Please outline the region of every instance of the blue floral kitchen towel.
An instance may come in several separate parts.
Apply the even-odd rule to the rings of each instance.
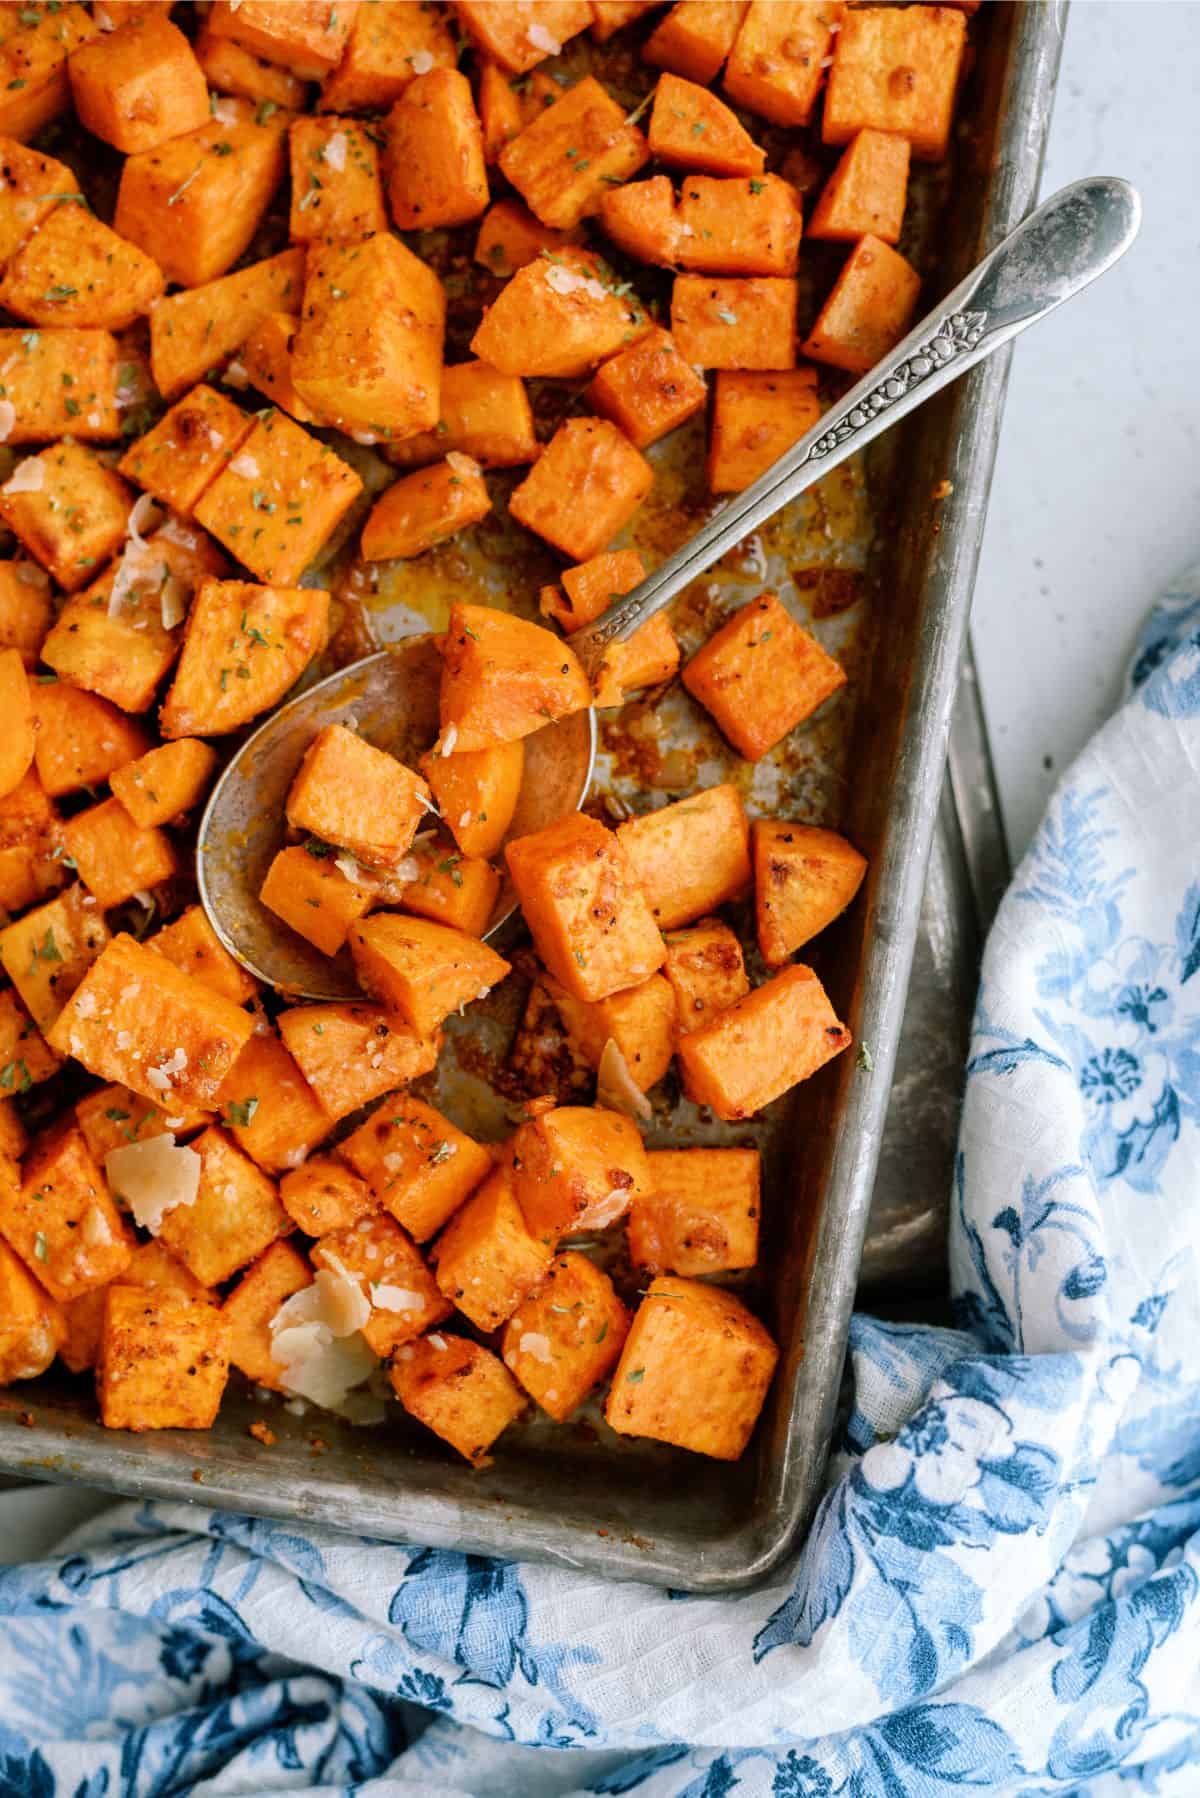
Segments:
[[[0,1573],[0,1794],[31,1798],[286,1791],[507,1795],[635,1794],[645,1798],[935,1798],[961,1793],[1200,1794],[1200,890],[1200,566],[1152,616],[1124,705],[1064,781],[991,933],[971,1051],[951,1223],[958,1331],[854,1322],[855,1402],[814,1529],[799,1555],[764,1589],[724,1599],[691,1598],[560,1571],[382,1544],[179,1506],[121,1504],[78,1531],[57,1559]]]

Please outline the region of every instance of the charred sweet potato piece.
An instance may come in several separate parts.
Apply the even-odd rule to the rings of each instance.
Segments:
[[[123,480],[83,445],[66,439],[21,462],[0,491],[0,517],[63,589],[72,593],[92,579],[95,567],[108,558],[123,541],[134,496]]]
[[[823,141],[841,145],[866,126],[906,137],[918,159],[938,161],[946,154],[966,33],[964,12],[950,6],[923,6],[847,9],[838,38],[823,114]]]
[[[502,1362],[485,1348],[465,1338],[435,1332],[401,1348],[389,1370],[390,1381],[405,1410],[457,1450],[470,1463],[478,1468],[488,1464],[487,1452],[500,1434],[526,1409],[527,1401]],[[501,8],[487,5],[484,15]]]
[[[81,125],[125,154],[145,151],[209,122],[209,101],[206,79],[187,38],[160,10],[142,7],[127,21],[84,44],[71,56],[68,68],[74,106]]]
[[[514,1194],[512,1174],[506,1166],[496,1166],[466,1203],[456,1211],[431,1250],[440,1291],[482,1331],[491,1331],[504,1322],[546,1271],[551,1252],[528,1228]]]
[[[566,1421],[615,1364],[627,1333],[629,1318],[607,1274],[581,1254],[568,1250],[553,1260],[542,1283],[522,1300],[504,1328],[501,1351],[506,1365],[543,1410],[560,1422]]]
[[[377,145],[362,123],[334,116],[306,117],[293,120],[289,132],[291,186],[290,237],[294,243],[321,239],[353,239],[388,228]]]
[[[327,1112],[337,1121],[380,1096],[431,1071],[437,1062],[440,1037],[421,1037],[383,1007],[351,1002],[296,1007],[281,1013],[278,1022],[282,1038]]]
[[[160,729],[166,738],[227,733],[279,701],[326,641],[330,595],[323,589],[257,585],[247,582],[206,580],[198,589],[188,618],[185,641],[175,678],[160,712]]]
[[[663,970],[675,998],[677,1035],[684,1035],[735,1003],[749,991],[740,942],[729,926],[716,919],[705,919],[686,929],[666,934],[667,954]]]
[[[116,397],[118,382],[118,346],[109,331],[48,327],[37,331],[0,330],[0,365],[4,369],[0,398],[8,402],[13,416],[5,441],[14,446],[70,435],[83,442],[109,442],[120,435],[121,417]]]
[[[518,270],[486,312],[471,342],[472,353],[504,373],[528,376],[579,377],[651,329],[651,322],[634,295],[624,291],[601,259],[588,252],[569,247],[545,254]]]
[[[374,1194],[411,1236],[421,1242],[434,1235],[482,1182],[493,1166],[491,1154],[430,1106],[410,1096],[404,1095],[385,1101],[342,1145],[342,1153],[353,1168],[368,1182]]]
[[[456,68],[435,68],[412,79],[387,115],[384,166],[389,205],[395,225],[402,230],[420,230],[459,225],[484,214],[489,198],[482,131],[467,78]]]
[[[726,1122],[749,1118],[848,1047],[852,1039],[849,1030],[840,1023],[817,975],[803,964],[792,964],[722,1013],[681,1040],[678,1051],[687,1095]]]
[[[548,56],[556,56],[566,42],[592,24],[593,11],[587,0],[508,0],[455,0],[454,10],[460,25],[489,57],[509,71],[521,75]]]
[[[527,476],[509,498],[510,515],[574,560],[583,561],[603,550],[615,535],[627,524],[653,485],[654,469],[609,418],[584,418],[566,419]]]
[[[900,254],[878,238],[866,236],[859,239],[843,267],[803,346],[805,355],[854,374],[864,374],[899,343],[911,323],[920,287],[920,275]]]
[[[548,1111],[520,1126],[509,1144],[513,1188],[529,1231],[553,1248],[563,1236],[605,1228],[622,1218],[635,1198],[651,1190],[648,1162],[637,1126],[626,1116],[600,1108],[566,1106]]]
[[[111,791],[137,825],[144,829],[168,823],[195,808],[201,801],[215,772],[218,758],[210,746],[195,739],[184,738],[160,747],[114,771],[110,781]]]
[[[426,811],[429,793],[425,782],[402,763],[340,723],[321,728],[306,750],[287,797],[286,816],[292,827],[347,849],[357,860],[373,867],[393,869],[404,859]]]
[[[366,562],[414,557],[481,520],[491,510],[491,500],[478,463],[472,457],[453,450],[441,461],[417,470],[393,483],[377,500],[364,525],[360,551]]]
[[[712,83],[729,55],[749,0],[678,0],[647,41],[642,52],[646,60],[702,86]]]
[[[93,897],[77,882],[65,892],[19,917],[0,931],[0,962],[39,1028],[48,1034],[71,996],[110,939],[102,913]],[[75,1053],[74,1048],[57,1048],[59,1054]]]
[[[752,484],[820,419],[821,407],[814,368],[776,371],[721,371],[716,374],[706,469],[706,483],[713,494],[739,492]]]
[[[719,175],[760,176],[765,164],[765,151],[749,136],[728,106],[704,87],[668,72],[659,78],[647,133],[651,154],[670,167]]]
[[[757,927],[760,949],[768,966],[779,966],[843,912],[859,890],[868,862],[839,832],[778,820],[756,820],[752,828]]]
[[[22,1164],[20,1188],[0,1180],[0,1231],[42,1285],[62,1303],[117,1279],[131,1257],[132,1239],[115,1206],[101,1170],[94,1161],[74,1117],[70,1114],[34,1140]]]
[[[459,751],[448,756],[436,751],[423,757],[420,765],[445,823],[462,854],[487,859],[498,852],[513,818],[521,788],[524,768],[524,740],[520,738],[484,749]]]
[[[155,384],[165,398],[172,401],[195,382],[224,364],[266,315],[279,309],[299,313],[303,291],[305,251],[297,246],[217,280],[160,300],[151,311],[151,363]]]
[[[605,88],[593,76],[585,76],[540,114],[499,154],[502,171],[542,224],[568,231],[599,209],[607,187],[628,180],[649,158],[646,140]]]
[[[483,468],[506,467],[533,461],[541,451],[534,432],[532,409],[523,383],[518,376],[503,374],[478,360],[444,368],[441,383],[441,415],[435,429],[386,446],[386,459],[398,467],[418,467],[458,452]]]
[[[463,933],[425,919],[379,912],[351,926],[349,941],[359,978],[366,990],[399,1015],[421,1036],[429,1037],[450,1013],[482,997],[510,971],[510,964],[483,943]]]
[[[531,734],[543,725],[589,706],[591,695],[587,679],[574,653],[548,630],[500,610],[459,601],[452,606],[443,648],[443,672],[440,693],[441,735],[438,748],[443,755],[486,749]]]
[[[751,881],[749,825],[738,788],[725,783],[627,821],[619,826],[616,835],[659,928],[672,929],[701,917],[747,890]]]
[[[318,79],[337,68],[347,44],[360,0],[338,0],[336,5],[324,0],[231,0],[216,0],[209,15],[209,30],[272,62],[281,64],[303,79]]]
[[[795,365],[797,285],[795,279],[773,277],[751,278],[723,278],[681,273],[674,282],[671,306],[671,325],[679,353],[694,366],[717,369],[789,369]]]
[[[259,893],[259,901],[323,953],[333,957],[344,946],[350,925],[369,910],[375,897],[373,888],[349,878],[324,851],[315,856],[306,846],[286,846],[274,857]]]
[[[668,332],[656,329],[633,346],[602,364],[585,393],[586,402],[620,428],[637,449],[645,449],[704,407],[707,392],[704,381],[679,354]]]
[[[754,1267],[758,1257],[760,1198],[760,1154],[756,1149],[734,1148],[651,1151],[648,1157],[654,1190],[634,1203],[628,1223],[628,1242],[632,1262],[655,1272],[697,1276]]]
[[[683,669],[683,685],[709,711],[731,743],[750,761],[758,760],[845,682],[845,672],[809,632],[796,624],[774,594],[768,592],[741,609],[709,639]]]
[[[888,131],[865,128],[852,138],[821,193],[807,228],[810,238],[850,242],[868,234],[894,246],[900,237],[905,209],[911,147],[906,137]]]
[[[835,33],[847,10],[840,0],[751,0],[724,71],[724,89],[737,104],[748,108],[775,123],[793,127],[809,124],[829,59]]]
[[[341,60],[323,81],[318,106],[321,112],[380,110],[391,105],[418,74],[436,67],[454,69],[457,63],[457,48],[444,16],[432,6],[367,4],[358,6]]]
[[[229,1374],[230,1325],[219,1310],[204,1299],[192,1298],[167,1288],[142,1288],[117,1284],[110,1287],[106,1299],[97,1372],[97,1393],[104,1427],[138,1432],[151,1429],[208,1429],[214,1422]]]

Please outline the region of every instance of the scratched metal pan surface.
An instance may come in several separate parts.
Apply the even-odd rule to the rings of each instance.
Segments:
[[[672,613],[686,653],[731,609],[770,584],[848,668],[849,686],[811,725],[755,769],[739,762],[677,685],[602,717],[594,805],[608,815],[646,809],[723,778],[737,781],[751,810],[840,825],[871,857],[864,897],[820,943],[813,959],[860,1045],[754,1124],[732,1130],[702,1119],[667,1080],[655,1095],[651,1145],[757,1141],[765,1152],[764,1249],[747,1293],[782,1343],[781,1367],[751,1451],[733,1466],[611,1434],[593,1409],[568,1427],[535,1420],[506,1433],[488,1470],[473,1473],[392,1407],[386,1424],[360,1430],[315,1410],[300,1419],[247,1390],[230,1392],[213,1432],[117,1436],[99,1427],[90,1385],[54,1375],[0,1395],[0,1469],[23,1476],[90,1481],[122,1492],[191,1499],[268,1515],[318,1521],[370,1535],[541,1560],[698,1591],[729,1589],[762,1578],[808,1519],[821,1485],[859,1267],[896,1294],[926,1287],[937,1205],[915,1214],[902,1189],[874,1215],[865,1264],[863,1250],[943,774],[946,741],[1003,402],[1007,361],[995,357],[922,410],[861,466],[849,464],[680,599]],[[1018,222],[1035,198],[1066,14],[1058,5],[993,4],[973,18],[974,57],[960,109],[964,125],[949,169],[920,171],[905,245],[924,272],[930,301]],[[443,625],[450,598],[463,594],[532,614],[552,562],[508,522],[502,499],[474,536],[385,571],[374,588],[334,564],[338,624],[322,674],[380,644]],[[523,968],[517,940],[518,973],[451,1030],[440,1070],[423,1089],[462,1125],[491,1140],[507,1133],[522,1097],[552,1089],[565,1097],[590,1090]],[[653,449],[659,480],[631,538],[651,564],[697,527],[709,504],[702,482],[702,430],[698,424]],[[464,255],[433,241],[451,292],[451,360],[464,352],[480,297]],[[810,249],[811,306],[833,271]],[[248,1423],[266,1415],[278,1439],[269,1450],[248,1435]],[[633,70],[604,67],[618,93]],[[632,1294],[635,1281],[617,1256],[613,1272]]]

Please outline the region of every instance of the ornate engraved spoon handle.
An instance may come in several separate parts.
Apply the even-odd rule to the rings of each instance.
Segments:
[[[1119,177],[1091,177],[1065,187],[1040,206],[966,277],[907,337],[753,485],[731,501],[650,576],[570,640],[590,673],[594,673],[608,644],[624,640],[751,532],[844,460],[942,388],[1083,289],[1114,264],[1132,243],[1140,226],[1141,204],[1137,190]]]

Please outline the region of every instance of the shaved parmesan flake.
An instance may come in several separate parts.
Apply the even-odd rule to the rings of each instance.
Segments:
[[[598,1070],[597,1104],[634,1118],[647,1119],[652,1115],[652,1107],[644,1094],[633,1079],[625,1057],[615,1041],[609,1037],[604,1046]]]
[[[212,101],[212,116],[225,126],[235,126],[239,123],[240,117],[239,110],[234,101],[228,98],[223,97]]]
[[[156,1236],[166,1213],[181,1206],[193,1206],[197,1196],[202,1165],[200,1155],[192,1148],[176,1146],[172,1135],[164,1134],[113,1149],[105,1158],[105,1171],[110,1187],[128,1203],[135,1222]]]
[[[227,366],[223,378],[226,383],[240,389],[245,389],[251,385],[250,377],[243,363],[237,359],[233,359]]]
[[[456,724],[452,723],[442,735],[439,752],[443,758],[450,756],[453,752],[457,741],[458,733]]]
[[[16,494],[41,491],[45,483],[45,468],[38,456],[29,456],[19,463],[1,491],[7,494]]]
[[[260,468],[258,462],[251,454],[243,451],[231,459],[227,466],[229,471],[237,476],[248,479],[256,479],[260,473]]]
[[[336,172],[343,172],[346,166],[347,146],[347,138],[344,131],[338,130],[328,140],[323,151],[323,160]]]
[[[421,1312],[425,1301],[419,1293],[389,1283],[373,1283],[370,1288],[371,1303],[375,1308],[396,1313],[411,1311]]]
[[[529,1355],[534,1359],[548,1365],[553,1359],[549,1338],[542,1333],[526,1331],[519,1337],[518,1348],[520,1353]]]
[[[480,464],[473,458],[461,452],[455,451],[448,451],[445,457],[446,464],[454,473],[464,476],[475,476],[482,472]]]
[[[184,1072],[189,1062],[187,1054],[182,1048],[177,1048],[170,1056],[166,1058],[156,1067],[147,1067],[146,1073],[149,1083],[160,1091],[168,1090],[175,1075]],[[153,910],[153,902],[146,896],[147,907]],[[140,900],[142,896],[135,894]]]
[[[370,1315],[370,1306],[358,1286],[340,1265],[319,1270],[312,1284],[285,1301],[270,1320],[271,1354],[282,1370],[281,1383],[288,1392],[328,1408],[340,1408],[351,1389],[364,1383],[376,1365],[376,1358],[357,1332]]]
[[[176,576],[171,576],[163,586],[160,597],[162,626],[166,630],[172,630],[182,622],[187,612],[188,591],[184,583]]]
[[[415,75],[422,75],[431,71],[434,66],[434,58],[429,50],[419,50],[410,54],[407,59]]]
[[[526,34],[527,40],[533,47],[542,51],[547,55],[556,56],[561,52],[562,45],[542,22],[534,22],[528,28]]]
[[[161,512],[153,496],[145,492],[136,501],[130,512],[127,523],[127,530],[130,541],[143,551],[147,548],[142,532],[153,530],[161,521]]]
[[[7,399],[0,399],[0,441],[7,441],[16,423],[16,411],[12,402]]]
[[[80,1235],[87,1248],[99,1248],[109,1244],[113,1241],[112,1232],[107,1217],[97,1204],[92,1204],[84,1215],[80,1227]]]
[[[589,297],[603,300],[607,291],[599,280],[559,264],[551,264],[545,274],[546,285],[559,295],[568,295],[575,292],[582,292]]]

